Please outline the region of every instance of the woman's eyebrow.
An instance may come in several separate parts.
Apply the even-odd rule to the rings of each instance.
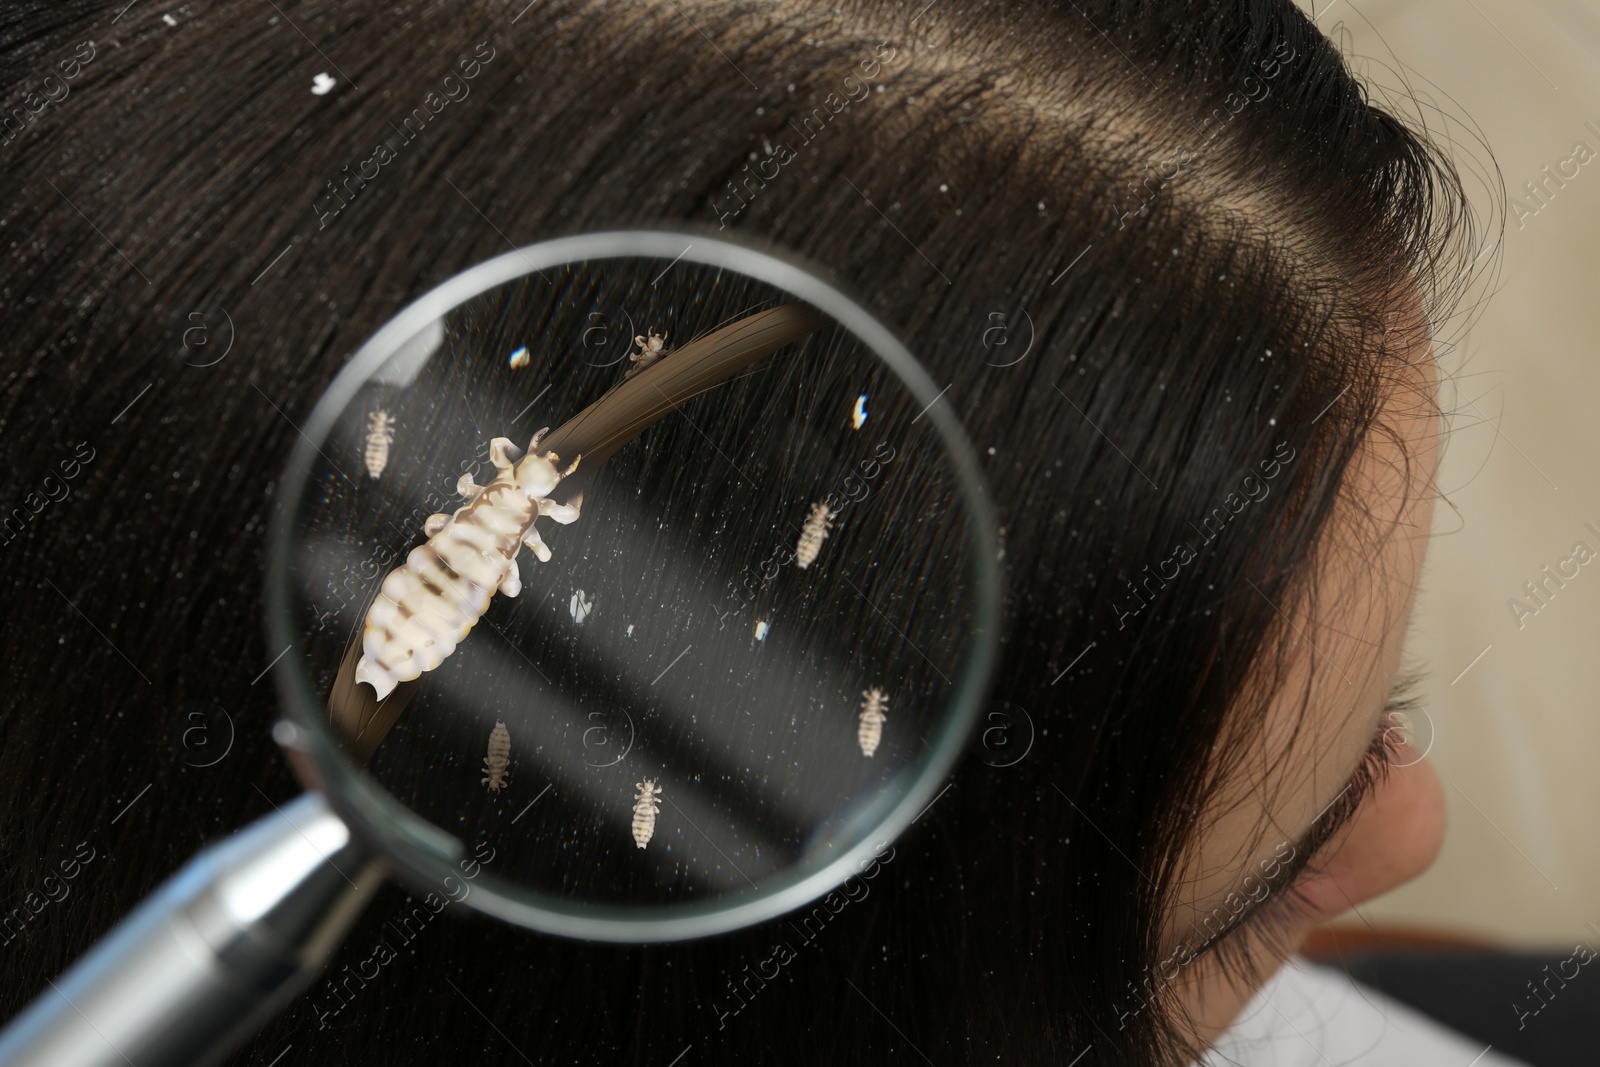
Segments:
[[[1296,860],[1286,865],[1302,871],[1306,863],[1298,862],[1303,856],[1306,862],[1342,830],[1368,795],[1382,780],[1381,774],[1372,774],[1372,755],[1387,743],[1387,732],[1392,726],[1386,713],[1399,701],[1400,695],[1415,685],[1416,676],[1401,672],[1395,678],[1385,695],[1361,756],[1340,790],[1313,817],[1302,834],[1290,843]],[[1331,809],[1335,812],[1331,818],[1325,818]],[[1281,881],[1281,876],[1270,881]]]
[[[1400,697],[1416,684],[1416,675],[1403,673],[1396,676],[1385,696],[1361,757],[1338,794],[1313,817],[1306,830],[1294,844],[1297,854],[1304,848],[1308,856],[1313,855],[1342,830],[1367,797],[1383,780],[1382,770],[1374,772],[1374,757],[1383,755],[1388,742],[1388,731],[1395,727],[1388,713],[1397,706],[1410,703]],[[1324,816],[1337,805],[1338,809],[1333,817],[1324,821]]]
[[[1365,774],[1367,754],[1382,737],[1387,728],[1381,717],[1367,739],[1367,745],[1363,748],[1361,760],[1355,765],[1340,791],[1311,819],[1302,835],[1291,844],[1297,856],[1303,852],[1308,855],[1314,854],[1328,838],[1332,837],[1341,829],[1375,782],[1371,776]],[[1322,823],[1324,816],[1347,796],[1354,788],[1358,793],[1326,824]]]
[[[1387,742],[1385,736],[1390,725],[1380,713],[1360,759],[1341,788],[1310,821],[1305,830],[1294,840],[1286,842],[1290,849],[1290,859],[1281,861],[1278,870],[1268,877],[1249,873],[1228,894],[1243,895],[1251,901],[1223,924],[1217,932],[1206,937],[1194,952],[1197,956],[1211,950],[1254,918],[1267,903],[1294,883],[1310,864],[1318,852],[1344,828],[1359,809],[1367,796],[1381,782],[1381,776],[1371,773],[1369,756],[1376,747]],[[1246,881],[1253,876],[1266,885],[1266,895],[1253,899],[1241,891]],[[1408,684],[1406,677],[1398,677],[1385,698],[1383,708],[1387,709],[1396,696]]]

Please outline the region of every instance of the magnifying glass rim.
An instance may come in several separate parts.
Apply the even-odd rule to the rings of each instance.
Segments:
[[[677,940],[720,934],[775,918],[822,896],[864,868],[923,811],[959,756],[976,718],[997,656],[1001,590],[993,506],[974,449],[950,406],[936,403],[943,394],[912,354],[823,268],[785,249],[683,227],[571,234],[519,248],[461,271],[407,305],[356,351],[323,393],[302,430],[283,475],[269,534],[266,600],[269,647],[294,647],[304,636],[293,626],[291,535],[304,488],[323,442],[357,393],[403,343],[468,300],[546,267],[609,259],[666,258],[737,272],[789,293],[828,314],[884,358],[917,400],[947,446],[964,502],[977,587],[969,667],[957,683],[954,708],[897,803],[877,821],[875,831],[815,871],[746,900],[721,898],[657,906],[574,903],[557,899],[535,905],[483,888],[462,898],[478,910],[527,928],[571,938],[626,943]],[[465,857],[465,844],[409,809],[343,756],[324,716],[309,711],[325,703],[298,665],[282,660],[275,673],[286,716],[297,728],[284,734],[309,741],[296,743],[323,780],[305,784],[320,790],[356,835],[380,848],[396,874],[435,886],[459,872],[439,855],[437,864],[419,860],[421,839],[448,837],[459,857]],[[637,914],[650,907],[674,913],[669,917]]]

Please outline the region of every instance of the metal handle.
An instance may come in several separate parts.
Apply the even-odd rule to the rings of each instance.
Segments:
[[[357,842],[319,793],[311,792],[198,854],[0,1033],[0,1065],[7,1067],[187,1067],[214,1064],[314,979],[382,880],[384,871],[372,852]]]

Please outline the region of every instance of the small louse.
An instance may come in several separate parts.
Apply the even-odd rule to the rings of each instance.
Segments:
[[[638,848],[644,849],[653,836],[656,822],[656,817],[660,809],[657,799],[662,791],[653,779],[646,778],[635,786],[639,791],[635,799],[632,822],[632,836]]]
[[[863,755],[869,757],[873,756],[881,741],[888,703],[888,696],[880,689],[875,687],[863,693],[864,700],[859,718],[858,741]]]
[[[652,332],[648,337],[641,335],[635,337],[634,341],[639,347],[638,353],[629,353],[629,359],[632,365],[625,374],[625,380],[646,369],[666,352],[665,335]]]
[[[372,479],[378,479],[388,464],[390,447],[394,434],[395,419],[385,411],[380,409],[369,416],[369,427],[365,440],[364,461],[367,472]]]
[[[534,435],[526,455],[513,462],[514,444],[501,436],[490,441],[490,456],[497,478],[487,486],[476,485],[469,471],[458,480],[457,490],[467,501],[452,514],[437,513],[424,520],[423,532],[430,540],[410,550],[404,563],[387,574],[366,616],[362,652],[355,675],[356,683],[367,682],[381,701],[398,686],[440,666],[486,612],[495,592],[514,598],[522,589],[517,559],[520,549],[526,545],[542,563],[552,558],[534,522],[545,515],[563,526],[579,519],[582,491],[568,504],[557,504],[548,494],[578,467],[579,455],[564,471],[557,469],[555,452],[536,453],[545,429]]]
[[[497,792],[505,786],[510,754],[510,740],[508,728],[502,720],[497,722],[491,733],[488,743],[487,755],[484,760],[484,769],[487,775],[481,780],[491,792]]]
[[[801,533],[796,549],[796,563],[802,569],[807,568],[816,560],[823,542],[827,537],[831,528],[831,520],[837,515],[824,504],[814,503],[810,514]]]
[[[508,363],[511,369],[515,370],[524,368],[530,364],[531,360],[528,350],[525,346],[518,348],[509,355],[508,359]]]

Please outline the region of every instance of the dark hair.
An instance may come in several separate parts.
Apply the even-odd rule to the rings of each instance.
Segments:
[[[347,354],[413,296],[505,248],[567,233],[694,219],[780,242],[842,277],[927,365],[979,448],[1000,514],[1009,581],[1001,662],[988,707],[1035,736],[1020,762],[983,748],[883,865],[870,902],[843,909],[773,977],[760,967],[793,932],[784,919],[708,941],[633,948],[559,941],[483,921],[447,921],[372,980],[351,979],[404,900],[391,886],[369,908],[321,981],[232,1061],[382,1063],[474,1057],[593,1063],[767,1062],[1072,1062],[1146,1065],[1187,1055],[1161,1003],[1137,1011],[1184,845],[1252,720],[1246,684],[1280,659],[1278,609],[1293,615],[1344,479],[1395,369],[1411,301],[1439,326],[1459,289],[1476,238],[1455,171],[1426,138],[1372,104],[1328,39],[1288,0],[924,6],[857,0],[826,4],[306,3],[214,9],[20,2],[3,14],[5,382],[0,417],[10,457],[0,498],[9,687],[0,721],[0,843],[8,860],[0,1010],[11,1015],[195,850],[297,790],[267,732],[276,713],[260,626],[263,526],[298,424]],[[237,730],[226,759],[196,768],[176,739],[214,701]],[[318,71],[336,79],[331,93],[307,92]]]

